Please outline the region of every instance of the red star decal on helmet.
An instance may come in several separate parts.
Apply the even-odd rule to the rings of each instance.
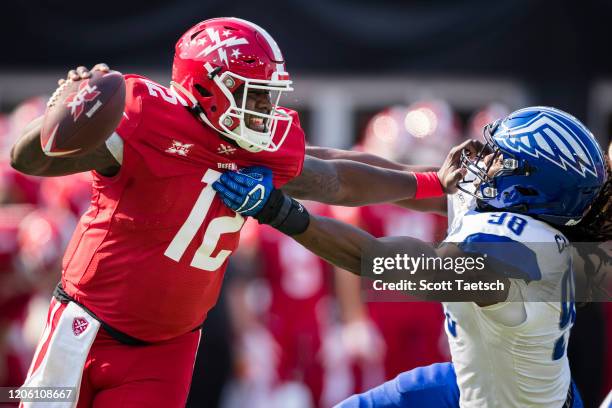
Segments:
[[[214,51],[217,51],[219,60],[228,66],[227,52],[226,48],[228,49],[231,47],[239,45],[250,44],[246,38],[239,38],[235,36],[228,37],[231,35],[231,31],[227,30],[223,31],[222,35],[226,37],[223,41],[217,29],[207,28],[206,31],[212,43],[199,52],[196,57],[207,56]]]
[[[71,113],[75,122],[79,117],[84,109],[85,102],[90,102],[96,99],[100,95],[100,91],[97,90],[97,86],[89,86],[89,81],[88,79],[81,82],[77,91],[70,94],[66,99],[64,103]]]

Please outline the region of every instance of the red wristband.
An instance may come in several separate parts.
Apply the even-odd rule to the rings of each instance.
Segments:
[[[415,199],[423,199],[428,198],[439,197],[444,195],[443,189],[436,172],[432,172],[416,173],[415,171],[414,175],[416,179],[417,185],[415,195]]]

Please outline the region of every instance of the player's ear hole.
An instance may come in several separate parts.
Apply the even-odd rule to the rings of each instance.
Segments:
[[[209,91],[202,86],[198,84],[195,84],[194,86],[198,92],[202,97],[211,97],[212,95]]]
[[[517,186],[516,189],[521,195],[526,196],[535,196],[539,195],[537,191],[531,188]]]
[[[193,34],[191,35],[190,39],[192,40],[197,37],[200,33],[204,31],[204,29],[197,31]]]

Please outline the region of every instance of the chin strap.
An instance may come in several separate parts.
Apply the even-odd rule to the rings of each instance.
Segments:
[[[243,149],[244,149],[250,152],[256,153],[262,151],[263,149],[242,140],[237,140],[231,139],[239,146]]]

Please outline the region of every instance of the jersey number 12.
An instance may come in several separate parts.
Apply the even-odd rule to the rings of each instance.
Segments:
[[[212,187],[213,183],[220,177],[221,173],[208,168],[202,179],[206,186],[201,192],[185,222],[179,230],[166,250],[164,255],[178,262],[181,258],[205,220],[209,211],[216,192]],[[219,241],[221,234],[239,232],[245,220],[240,214],[236,213],[233,217],[223,216],[215,218],[209,221],[204,233],[202,243],[196,252],[190,264],[193,267],[208,271],[216,271],[225,261],[232,251],[223,248],[214,256],[211,256]]]

